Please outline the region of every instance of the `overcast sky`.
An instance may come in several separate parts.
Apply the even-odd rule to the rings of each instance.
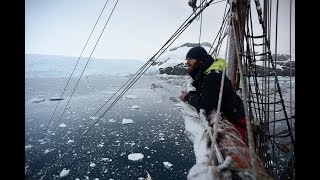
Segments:
[[[92,56],[98,58],[129,59],[139,59],[145,61],[149,59],[169,38],[192,12],[187,0],[119,0],[118,4]],[[75,56],[79,56],[94,25],[106,1],[107,0],[25,0],[25,54],[45,54]],[[226,2],[221,2],[210,6],[204,11],[201,40],[203,42],[212,42],[220,27]],[[278,53],[285,53],[289,54],[290,0],[279,0],[278,50]],[[117,0],[109,0],[108,4],[86,49],[83,56],[89,56],[100,33],[116,1]],[[171,47],[177,46],[187,42],[199,42],[199,30],[200,20],[193,23],[177,40]],[[294,0],[292,0],[292,53],[294,53],[294,32],[295,10]],[[272,1],[274,8],[277,1]],[[275,25],[271,28],[275,31]],[[271,42],[275,41],[273,36]],[[275,18],[271,21],[275,22]]]

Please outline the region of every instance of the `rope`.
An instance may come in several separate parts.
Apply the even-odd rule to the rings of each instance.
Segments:
[[[224,15],[224,18],[221,26],[218,33],[210,47],[208,54],[213,55],[215,56],[213,57],[217,57],[219,50],[217,53],[217,49],[222,46],[221,45],[223,40],[227,34],[225,27],[226,27],[226,20],[229,14],[230,10],[230,8],[227,13],[227,14]],[[216,46],[210,54],[210,50],[211,51],[214,44],[217,39],[218,35],[219,37],[219,39]],[[222,35],[223,34],[223,37],[221,37]],[[223,33],[224,31],[226,33]],[[225,9],[226,11],[226,8]],[[217,54],[214,54],[215,53]]]
[[[89,36],[80,54],[80,55],[77,60],[76,64],[73,69],[71,74],[68,79],[67,84],[66,84],[62,93],[60,96],[61,99],[67,87],[68,86],[72,76],[78,64],[79,60],[80,60],[85,49],[88,43],[95,28],[105,8],[108,2],[108,0],[107,0],[105,4],[104,5],[104,6],[99,15],[98,19],[97,19],[93,28],[91,31]],[[41,139],[45,138],[47,136],[48,132],[49,131],[47,131],[53,117],[55,113],[60,102],[61,101],[58,101],[48,123],[45,130],[45,134],[43,135]],[[40,144],[41,143],[34,145],[32,149]]]
[[[200,28],[199,32],[200,30],[199,35],[199,47],[201,44],[201,38],[202,24],[202,12],[200,15]],[[201,9],[201,5],[204,1],[205,0],[203,0],[201,4],[200,5],[200,7]]]
[[[276,70],[277,64],[277,51],[278,29],[278,14],[279,4],[279,0],[277,0],[276,7],[276,25],[275,29],[276,27],[275,34],[275,56],[274,61],[275,63],[274,66]],[[277,160],[275,157],[275,151],[274,144],[275,144],[273,140],[272,144],[273,160],[275,163],[275,168],[278,169],[278,165]],[[275,134],[275,122],[273,124],[273,134]],[[275,121],[276,115],[274,111],[273,116],[273,120]],[[276,98],[276,93],[274,93],[274,102]],[[276,104],[274,104],[273,107],[273,109],[276,109]],[[276,83],[274,83],[274,88],[276,91]],[[277,174],[278,173],[274,173],[275,179]]]
[[[152,64],[154,62],[162,55],[165,51],[184,31],[194,20],[198,16],[200,15],[205,8],[209,6],[210,2],[211,2],[214,0],[212,0],[209,2],[199,10],[199,12],[195,14],[193,18],[188,21],[189,18],[193,15],[192,13],[189,17],[180,27],[182,27],[182,28],[177,30],[172,36],[162,47],[151,59],[142,67],[146,67],[148,65],[149,67],[145,68],[143,71],[139,72],[137,76],[135,78],[121,93],[103,113],[92,125],[90,128],[80,135],[80,136],[77,140],[80,142],[77,144],[80,144],[84,138],[83,138],[92,128],[111,108],[124,94],[127,90],[128,91],[131,86],[135,83]],[[48,172],[46,171],[59,160],[67,154],[70,150],[76,146],[76,144],[71,147],[56,160],[53,162],[51,166],[47,167],[44,171],[44,172]],[[169,43],[170,43],[166,48],[164,47]],[[187,21],[189,22],[186,24],[184,23],[187,22]],[[173,39],[173,40],[171,43],[170,41]],[[157,54],[160,52],[161,52],[159,55]],[[155,57],[158,55],[158,56],[156,59]]]
[[[261,7],[258,0],[255,0],[255,1],[257,8],[258,16],[261,26],[262,24],[263,33],[267,32],[266,31],[264,24],[262,23],[263,21],[261,17]],[[270,52],[270,44],[269,40],[265,38],[266,44],[269,51],[269,55],[271,62],[272,68],[275,69],[274,62],[273,64],[273,59]],[[282,106],[284,107],[284,114],[286,118],[286,122],[289,130],[291,130],[291,128],[290,124],[288,120],[288,116],[285,107],[284,102],[282,102]],[[279,95],[281,99],[283,99],[279,83],[277,76],[275,74],[275,80],[277,87],[279,90]],[[290,136],[293,146],[295,146],[295,141],[292,135]]]
[[[97,41],[96,42],[94,47],[86,63],[76,84],[75,87],[72,92],[70,98],[69,98],[67,103],[56,125],[53,130],[54,132],[57,127],[62,118],[62,116],[63,116],[67,106],[68,106],[71,99],[77,87],[84,72],[88,64],[95,49],[96,48],[99,41],[112,15],[117,5],[119,0],[117,0],[107,20],[99,36]]]
[[[210,124],[211,126],[213,123],[213,137],[211,140],[211,152],[215,152],[216,156],[217,154],[215,147],[217,143],[217,135],[218,125],[221,121],[221,111],[222,97],[225,77],[226,69],[224,65],[222,77],[221,79],[219,96],[217,109],[215,117],[211,119]],[[230,31],[230,23],[231,15],[229,15],[228,20],[228,31]],[[213,164],[214,164],[212,154],[210,154],[209,157],[210,162]],[[227,48],[228,50],[229,44],[229,40],[230,36],[228,36],[227,41]],[[225,55],[225,57],[224,62],[227,57],[227,52],[229,52],[226,49]],[[232,0],[230,3],[230,9],[232,9]],[[228,34],[230,34],[229,32]]]
[[[290,111],[291,127],[293,127],[292,116],[292,108],[293,110],[292,103],[292,78],[291,80],[292,74],[292,60],[291,56],[292,58],[291,49],[292,51],[291,46],[292,42],[291,39],[292,37],[291,32],[292,32],[291,28],[292,18],[291,20],[292,12],[292,0],[290,0],[290,19],[289,17],[290,24],[289,28],[290,30],[289,37],[290,35],[289,41],[290,39],[290,44],[289,42],[290,48],[290,59],[289,64],[290,62],[289,66],[290,72],[290,82],[289,80],[290,86],[289,84],[290,89],[289,93],[290,99]],[[293,157],[292,160],[291,170],[293,173],[293,177],[291,178],[295,179],[295,172],[293,168],[294,168],[295,160]],[[291,146],[291,150],[292,152],[294,151],[294,147]]]
[[[154,57],[155,59],[156,54],[158,54],[164,46],[158,51],[158,52],[143,65],[135,74],[120,87],[116,92],[116,93],[111,96],[95,113],[91,116],[90,117],[92,117],[96,115],[113,97],[122,89],[124,88],[127,83],[128,85],[126,86],[130,86],[129,85],[128,83],[131,81],[132,82],[135,77],[136,79],[138,75],[144,73],[141,71],[147,67],[149,63],[152,64]],[[182,29],[185,24],[190,18],[193,15],[191,14],[187,19],[179,28],[173,35],[174,36],[176,36],[178,33],[179,35],[185,30],[183,29]],[[80,126],[82,127],[75,131],[78,132],[87,124],[90,119],[91,118],[88,118],[86,122]],[[166,45],[171,39],[172,41],[172,36],[167,42]],[[64,138],[68,136],[68,134],[61,139],[64,140]],[[173,42],[170,43],[170,44],[171,45]],[[176,39],[175,37],[174,41]]]
[[[249,116],[247,103],[244,103],[244,105],[246,121],[248,136],[248,140],[250,156],[250,162],[253,173],[253,178],[254,180],[257,178],[257,174],[256,165],[255,153],[254,149],[255,149],[254,145],[254,141],[252,132],[250,119]],[[242,62],[240,59],[239,54],[238,43],[236,39],[236,35],[234,26],[232,26],[232,28],[234,36],[235,46],[237,57],[240,75],[242,79],[241,79],[243,83],[244,88],[243,89],[242,94],[245,102],[247,102],[247,84],[246,80],[243,75],[242,68]],[[234,21],[233,24],[235,24]]]

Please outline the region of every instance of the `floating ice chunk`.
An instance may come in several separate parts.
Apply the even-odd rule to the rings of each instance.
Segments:
[[[162,137],[159,139],[162,141],[166,140]]]
[[[132,153],[128,155],[128,159],[132,161],[141,161],[144,157],[144,155],[140,153]]]
[[[134,105],[130,108],[135,109],[139,109],[140,107],[136,105]]]
[[[29,165],[26,165],[25,168],[25,173],[26,173],[29,167]]]
[[[164,136],[166,134],[163,133],[159,133],[159,136]]]
[[[95,167],[97,165],[94,163],[90,163],[89,167],[90,166],[91,167]]]
[[[112,159],[108,158],[101,158],[102,161],[112,161]]]
[[[67,144],[68,143],[73,143],[75,141],[73,140],[68,140]]]
[[[121,124],[128,124],[133,123],[133,120],[131,119],[122,118],[124,119],[122,120]]]
[[[46,149],[44,153],[45,154],[46,154],[54,150],[55,148],[51,149]]]
[[[169,169],[174,165],[168,162],[163,162],[165,168]]]
[[[101,143],[96,146],[98,147],[103,147],[104,146],[104,142],[101,142]]]
[[[68,175],[70,171],[69,169],[63,168],[63,169],[60,173],[60,177],[64,177]]]
[[[128,99],[136,99],[137,97],[137,96],[130,94],[128,95],[126,95],[125,98]]]
[[[30,102],[35,103],[39,103],[45,101],[45,99],[43,98],[33,98],[29,100]]]
[[[66,127],[66,124],[62,123],[58,125],[61,127]]]
[[[33,145],[29,145],[31,144],[27,145],[26,144],[25,149],[29,149],[29,148],[33,147]]]
[[[112,123],[117,121],[113,119],[109,119],[108,121]]]
[[[94,120],[98,118],[99,117],[94,116],[90,116],[90,119]]]

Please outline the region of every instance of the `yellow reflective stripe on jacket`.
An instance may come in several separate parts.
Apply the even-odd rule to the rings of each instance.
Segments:
[[[212,70],[217,70],[222,72],[224,68],[225,64],[225,63],[224,59],[220,58],[217,58],[211,65],[211,66],[203,72],[206,74],[210,74],[208,73]]]

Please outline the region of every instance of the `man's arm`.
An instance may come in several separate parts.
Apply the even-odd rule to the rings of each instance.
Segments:
[[[221,75],[219,74],[213,74],[209,73],[205,78],[203,84],[203,93],[201,94],[195,94],[194,92],[190,92],[186,94],[184,99],[190,104],[196,108],[197,110],[204,109],[207,111],[212,109],[212,108],[216,109],[217,107],[219,95],[221,79]]]

